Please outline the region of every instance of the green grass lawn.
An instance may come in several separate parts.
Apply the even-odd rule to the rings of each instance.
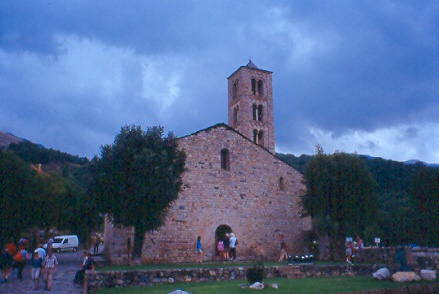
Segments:
[[[345,276],[341,277],[327,277],[313,278],[297,279],[275,278],[265,279],[263,283],[270,284],[276,283],[279,288],[267,288],[263,290],[264,294],[274,293],[279,294],[285,294],[289,293],[300,294],[313,294],[342,293],[366,290],[375,289],[388,289],[398,287],[407,286],[407,284],[401,284],[390,281],[378,281],[369,276],[364,276],[350,277]],[[114,288],[102,290],[94,293],[103,294],[121,293],[132,294],[142,293],[161,294],[166,294],[178,289],[186,291],[192,294],[211,293],[225,294],[258,293],[258,290],[248,289],[249,283],[243,279],[238,281],[179,283],[153,286],[126,288]]]

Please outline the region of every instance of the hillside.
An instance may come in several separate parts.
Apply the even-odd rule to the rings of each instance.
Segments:
[[[12,143],[19,143],[24,142],[26,141],[22,139],[15,136],[11,134],[2,132],[0,130],[0,149],[5,149]]]

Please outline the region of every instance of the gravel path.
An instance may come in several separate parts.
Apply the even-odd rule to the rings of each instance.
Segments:
[[[59,264],[58,269],[54,275],[52,285],[53,291],[44,291],[43,289],[37,290],[32,290],[35,285],[31,279],[31,269],[32,267],[30,261],[27,262],[23,272],[23,279],[19,280],[17,277],[16,270],[12,270],[8,282],[0,284],[0,293],[5,294],[30,293],[53,293],[78,294],[82,293],[82,286],[72,282],[82,260],[83,256],[82,250],[74,253],[67,252],[59,253],[54,253],[58,260]]]

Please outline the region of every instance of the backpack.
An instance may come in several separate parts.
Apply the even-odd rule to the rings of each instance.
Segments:
[[[217,246],[218,251],[224,251],[224,242],[223,241],[219,241],[218,244],[218,248]]]
[[[236,238],[235,245],[236,247],[238,244],[238,240]]]
[[[21,250],[19,250],[14,256],[13,258],[15,262],[19,262],[23,261],[23,255]]]

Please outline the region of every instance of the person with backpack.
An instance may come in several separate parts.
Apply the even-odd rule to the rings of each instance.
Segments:
[[[23,270],[25,266],[27,258],[28,258],[28,253],[24,246],[20,246],[18,251],[17,252],[14,256],[14,261],[16,266],[18,270],[17,277],[21,280],[23,276]]]

